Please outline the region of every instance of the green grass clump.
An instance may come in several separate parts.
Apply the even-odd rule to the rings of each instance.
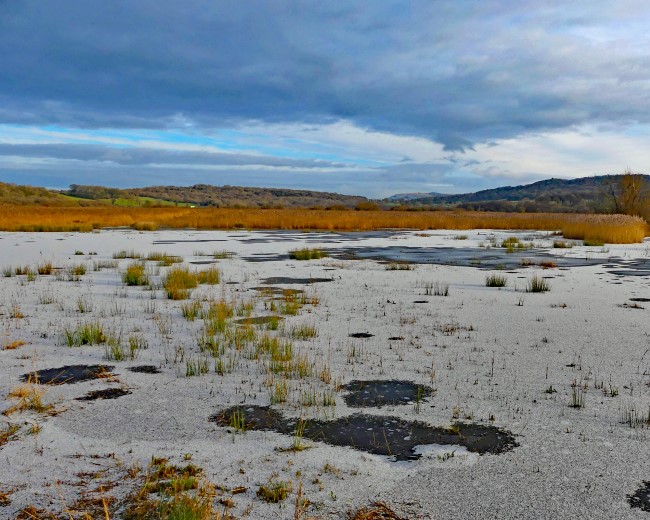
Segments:
[[[158,262],[162,266],[170,266],[177,263],[181,263],[183,261],[182,257],[168,254],[163,252],[151,252],[146,258],[147,260],[152,261]]]
[[[599,239],[595,238],[587,239],[586,237],[583,242],[584,247],[585,246],[596,246],[600,247],[605,245],[605,242]]]
[[[211,256],[215,259],[229,259],[234,257],[235,253],[230,251],[225,250],[221,250],[219,251],[215,251]]]
[[[184,267],[176,267],[169,270],[163,279],[162,283],[168,298],[174,300],[181,300],[189,298],[192,289],[196,288],[198,285],[198,278],[197,274]]]
[[[270,478],[268,483],[260,486],[257,491],[257,497],[269,503],[278,503],[286,499],[292,491],[292,482],[279,480],[276,474]]]
[[[128,498],[128,504],[123,514],[125,520],[157,519],[162,520],[218,520],[223,517],[214,507],[213,502],[215,493],[214,487],[204,480],[203,470],[191,464],[181,467],[169,464],[166,459],[154,458],[147,474],[143,487]]]
[[[113,259],[138,259],[143,258],[141,254],[136,252],[133,250],[122,250],[118,252],[113,254]]]
[[[414,269],[414,268],[410,263],[403,261],[399,261],[401,262],[391,262],[386,265],[386,270],[393,271],[409,271]]]
[[[571,248],[573,247],[573,243],[567,241],[561,240],[554,240],[553,244],[553,248],[558,248],[562,249],[567,248]]]
[[[312,324],[302,324],[300,325],[296,325],[292,327],[288,330],[288,334],[292,339],[299,340],[305,340],[319,336],[318,335],[318,330],[316,326]]]
[[[540,276],[536,275],[529,280],[527,285],[526,292],[537,293],[548,292],[551,288],[549,282]]]
[[[52,274],[53,266],[52,262],[51,261],[48,261],[40,263],[37,266],[37,271],[39,275],[48,275]]]
[[[506,287],[508,283],[508,278],[504,275],[494,273],[487,276],[485,281],[486,287]]]
[[[184,318],[189,321],[194,321],[199,315],[202,309],[201,301],[195,300],[193,301],[181,304],[181,312]]]
[[[321,249],[315,248],[312,249],[308,248],[302,248],[289,251],[289,258],[296,260],[305,260],[320,259],[328,256],[327,252]]]
[[[74,329],[66,326],[62,329],[63,340],[66,345],[74,347],[78,347],[86,345],[96,345],[108,343],[114,343],[117,341],[111,335],[106,333],[102,325],[98,320],[81,324]]]
[[[140,262],[133,262],[127,267],[126,271],[122,274],[122,279],[124,283],[129,286],[144,286],[149,285],[149,279],[145,271],[145,265]]]
[[[524,243],[520,241],[517,237],[510,237],[502,241],[501,247],[506,248],[506,253],[513,253],[518,250],[526,250],[532,248],[532,243]]]
[[[198,278],[198,282],[201,284],[214,285],[218,284],[220,280],[220,274],[219,270],[215,267],[209,267],[208,269],[200,271],[197,274]]]

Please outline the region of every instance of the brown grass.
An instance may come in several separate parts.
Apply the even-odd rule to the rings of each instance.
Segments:
[[[26,345],[26,342],[19,340],[18,340],[3,345],[0,349],[1,350],[14,350]]]
[[[362,508],[348,514],[348,520],[406,520],[406,518],[398,515],[389,507],[383,502],[374,502],[371,506]]]
[[[167,208],[93,207],[64,207],[18,206],[2,205],[0,209],[0,231],[90,231],[97,228],[123,226],[142,228],[141,223],[146,222],[156,227],[212,229],[248,228],[253,229],[298,229],[358,231],[393,228],[406,229],[529,229],[561,231],[567,239],[600,240],[609,243],[634,243],[642,241],[648,231],[647,223],[642,218],[619,215],[603,215],[532,213],[509,213],[454,211],[431,211],[427,212],[282,209]]]

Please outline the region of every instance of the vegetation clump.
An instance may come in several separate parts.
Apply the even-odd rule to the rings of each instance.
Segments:
[[[122,279],[124,283],[129,286],[144,286],[149,285],[149,279],[145,271],[145,267],[143,263],[138,262],[134,262],[127,267],[126,271],[122,274]]]
[[[192,289],[197,288],[199,281],[198,277],[195,272],[191,272],[188,268],[180,267],[170,269],[163,279],[162,283],[168,298],[174,300],[183,300],[189,298]]]
[[[328,256],[327,252],[321,249],[315,248],[312,249],[308,248],[304,248],[300,249],[291,250],[289,253],[290,258],[296,260],[305,260],[320,259]]]
[[[269,480],[268,483],[260,486],[257,491],[257,496],[264,501],[271,503],[279,503],[286,499],[291,492],[293,487],[290,481],[279,480],[277,475],[273,475]]]
[[[548,292],[551,288],[549,282],[545,279],[538,275],[536,275],[529,279],[526,289],[526,292],[537,293]]]
[[[508,283],[508,280],[506,276],[500,274],[494,273],[487,276],[485,283],[486,287],[497,287],[499,288],[506,287]]]

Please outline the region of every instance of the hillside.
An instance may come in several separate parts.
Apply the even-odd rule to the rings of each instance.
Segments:
[[[541,212],[575,212],[579,213],[596,212],[609,212],[612,208],[611,187],[616,185],[620,176],[609,175],[566,180],[560,179],[549,179],[527,185],[509,186],[463,194],[445,195],[434,193],[415,198],[410,194],[402,198],[391,197],[391,202],[409,206],[433,206],[456,207],[472,210]],[[645,175],[646,184],[650,185],[650,176]]]
[[[98,205],[97,201],[87,200],[82,200],[62,194],[58,192],[39,187],[19,185],[0,182],[0,204],[36,205],[49,206],[91,206]]]
[[[359,204],[367,201],[366,197],[356,196],[349,196],[332,193],[303,190],[226,186],[215,186],[202,184],[187,187],[167,186],[158,186],[126,190],[131,195],[184,203],[200,206],[225,207],[341,207],[352,208]]]

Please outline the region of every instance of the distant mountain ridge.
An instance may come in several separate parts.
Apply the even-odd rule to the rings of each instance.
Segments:
[[[611,188],[615,189],[620,175],[603,175],[573,179],[560,179],[552,178],[525,185],[499,187],[470,193],[449,195],[435,193],[427,194],[421,197],[414,197],[409,194],[404,198],[393,196],[389,201],[407,206],[421,206],[454,207],[472,210],[500,211],[555,212],[611,212]],[[646,185],[650,185],[650,176],[643,175]]]
[[[548,179],[525,185],[508,186],[462,194],[420,193],[406,193],[393,195],[382,200],[374,200],[360,196],[297,189],[226,186],[199,184],[191,186],[155,186],[131,189],[125,189],[73,184],[69,190],[57,191],[36,187],[18,185],[0,182],[0,204],[77,205],[162,206],[197,206],[226,207],[277,208],[382,209],[424,210],[429,209],[456,209],[515,212],[559,212],[590,213],[595,212],[610,213],[615,211],[614,196],[619,187],[622,175],[604,175],[574,179]],[[642,175],[645,186],[643,194],[644,200],[650,200],[650,176]]]

